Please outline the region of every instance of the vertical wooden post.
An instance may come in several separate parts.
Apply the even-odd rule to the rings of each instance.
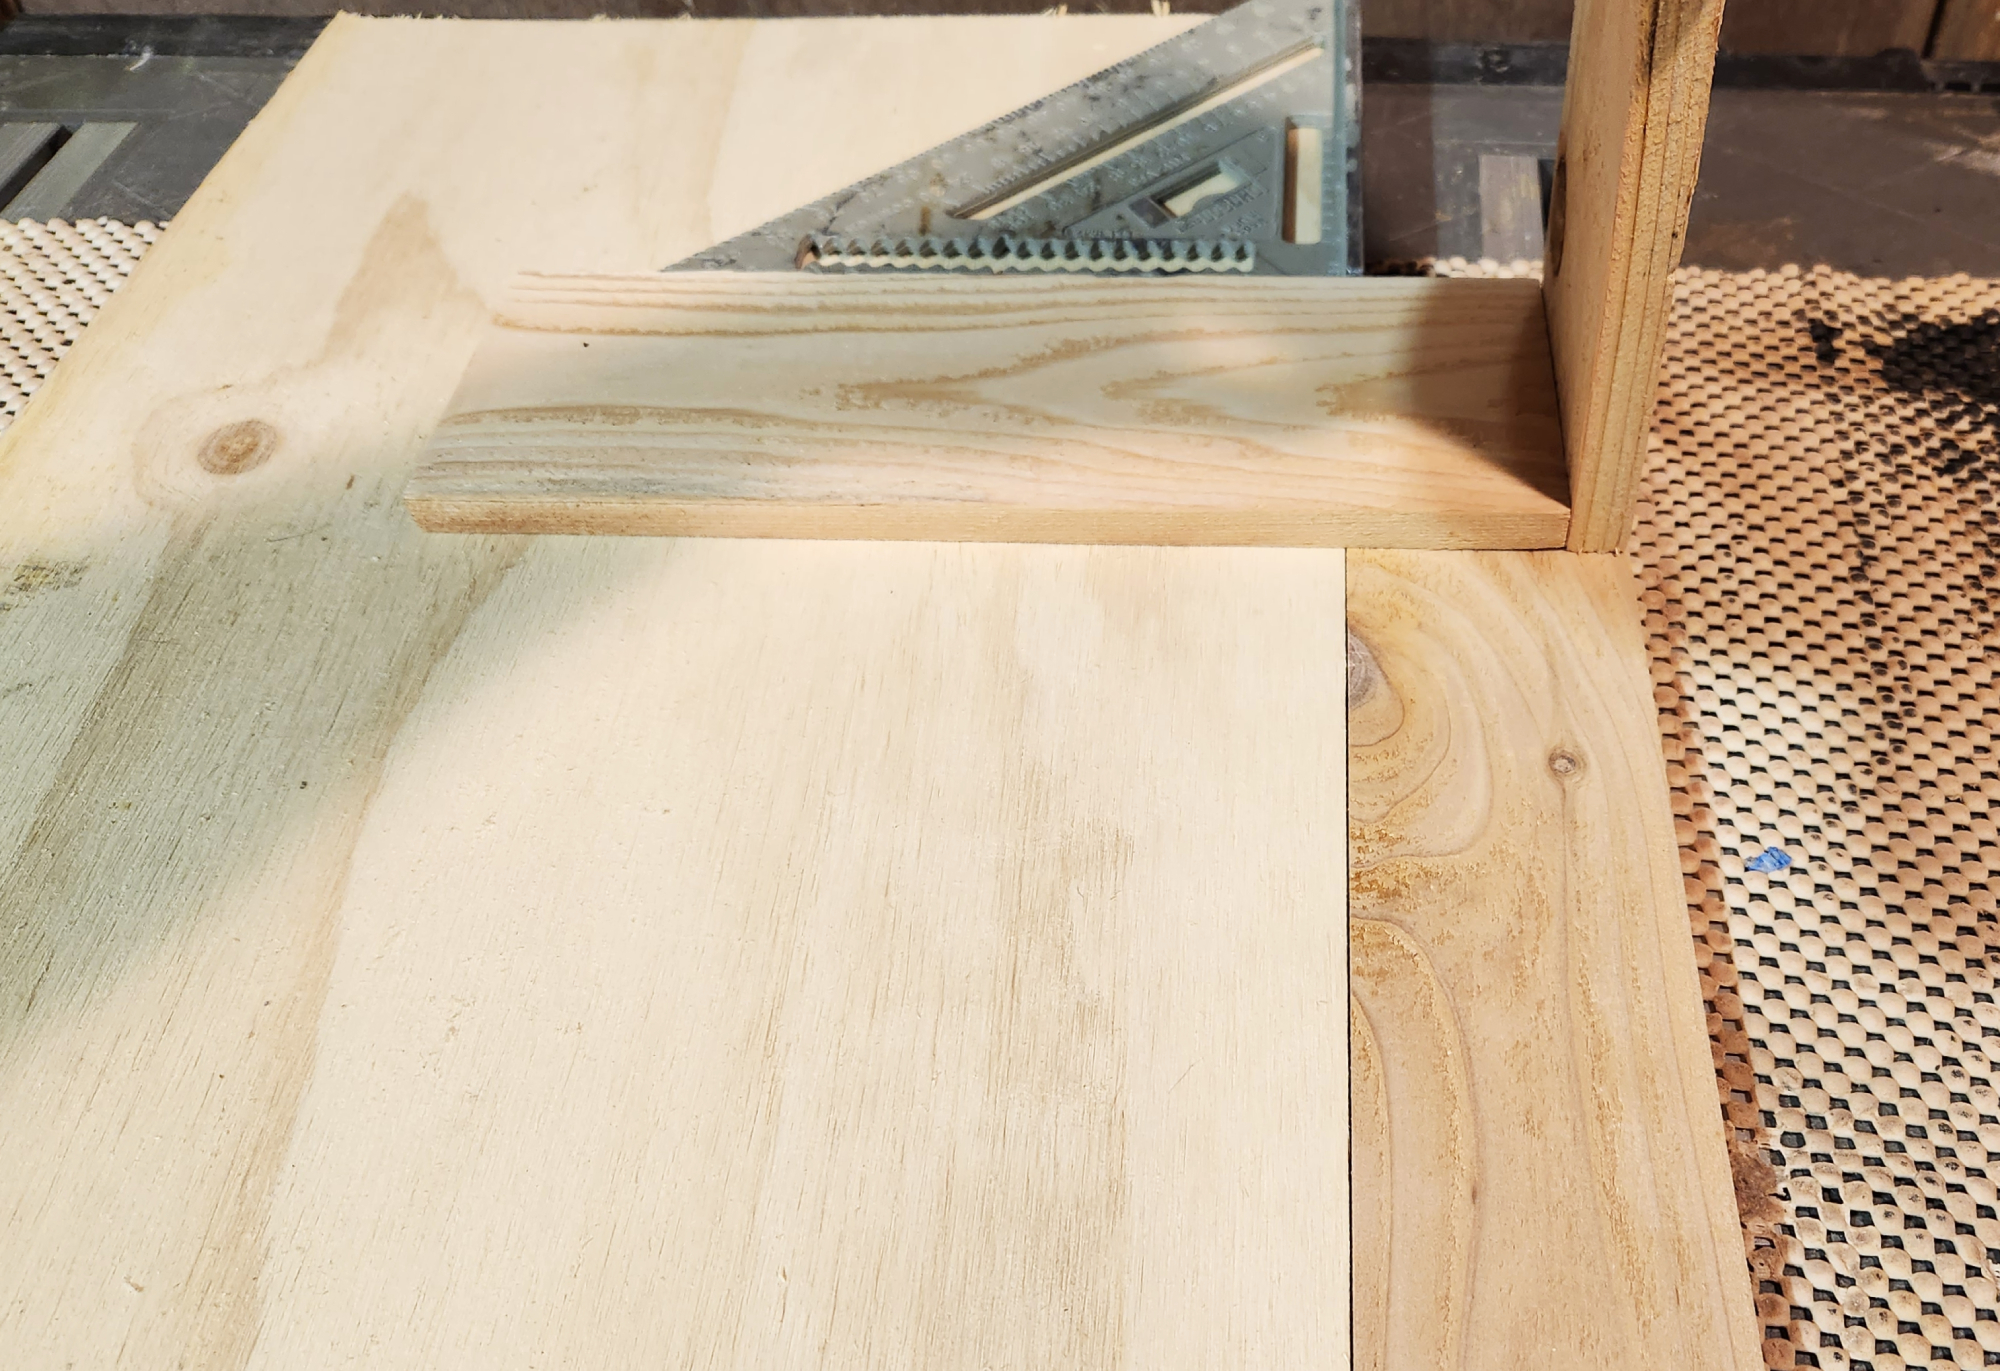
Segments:
[[[1609,551],[1621,547],[1631,526],[1671,298],[1671,278],[1681,256],[1706,119],[1723,0],[1577,0],[1561,135],[1551,201],[1544,288],[1570,475],[1572,518],[1568,547],[1574,551]]]

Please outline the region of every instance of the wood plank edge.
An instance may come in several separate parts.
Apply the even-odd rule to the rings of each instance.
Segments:
[[[1715,51],[1723,15],[1723,0],[1653,0],[1652,37],[1645,59],[1654,64],[1634,74],[1642,98],[1638,129],[1628,130],[1627,155],[1637,152],[1638,175],[1621,188],[1612,236],[1623,243],[1612,256],[1626,268],[1607,279],[1606,319],[1597,346],[1598,363],[1588,381],[1593,395],[1582,445],[1571,452],[1592,454],[1588,460],[1572,461],[1572,521],[1567,550],[1580,553],[1607,553],[1621,550],[1634,520],[1672,301],[1672,280],[1682,254],[1708,116]]]
[[[1568,513],[1493,515],[1478,512],[1301,514],[1275,509],[1264,511],[1116,511],[945,503],[878,504],[612,497],[461,498],[422,491],[414,480],[403,500],[417,527],[432,533],[586,535],[1178,546],[1239,546],[1453,550],[1545,550],[1561,548],[1568,534]]]
[[[1744,1232],[1736,1204],[1727,1119],[1722,1116],[1699,968],[1691,950],[1689,911],[1665,757],[1656,745],[1635,752],[1633,798],[1647,861],[1644,880],[1634,881],[1633,900],[1652,911],[1669,1035],[1663,1045],[1687,1103],[1688,1145],[1698,1193],[1712,1198],[1705,1207],[1710,1231],[1713,1288],[1723,1303],[1716,1313],[1730,1371],[1763,1371],[1765,1364],[1755,1305],[1755,1283],[1743,1260]],[[1621,679],[1605,678],[1605,709],[1629,713],[1631,733],[1646,740],[1657,737],[1657,712],[1642,620],[1641,586],[1634,561],[1621,552],[1580,555],[1581,582],[1617,662]]]

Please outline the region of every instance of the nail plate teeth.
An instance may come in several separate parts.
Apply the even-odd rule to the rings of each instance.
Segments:
[[[1027,238],[1014,236],[862,238],[816,234],[803,241],[798,260],[804,269],[984,270],[995,274],[1017,272],[1115,274],[1206,272],[1251,272],[1255,265],[1255,243],[1243,240],[1148,240]]]

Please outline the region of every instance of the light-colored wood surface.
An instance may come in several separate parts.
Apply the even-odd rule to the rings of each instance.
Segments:
[[[1705,128],[1722,0],[1580,0],[1575,17],[1543,279],[1568,458],[1572,513],[1568,548],[1589,553],[1618,549],[1630,531],[1657,384],[1674,269],[1680,260]]]
[[[1623,557],[1374,552],[1350,555],[1350,771],[1357,1367],[1465,1367],[1494,1371],[1596,1371],[1608,1367],[1754,1371],[1763,1364],[1695,969],[1632,572]]]
[[[1532,281],[1176,279],[1162,281],[726,274],[522,278],[474,360],[404,497],[421,526],[444,531],[1306,546],[1553,547],[1567,534],[1564,463],[1540,294]]]
[[[1348,1340],[1340,553],[1051,549],[691,545],[660,575],[639,546],[613,543],[566,569],[517,569],[459,637],[402,730],[361,827],[312,1062],[268,1220],[286,1240],[265,1256],[256,1367],[289,1368],[324,1347],[382,1366],[494,1365],[552,1343],[568,1366],[643,1360],[725,1368],[1342,1366]],[[627,582],[613,603],[578,603],[602,577]],[[491,702],[497,658],[510,704]]]
[[[335,22],[0,443],[0,1362],[13,1371],[74,1368],[919,1367],[1340,1366],[1346,1342],[1340,553],[429,537],[397,499],[507,277],[522,262],[630,272],[661,263],[912,153],[1178,30],[1180,21],[1045,19],[783,25]],[[838,110],[848,138],[798,139],[797,109]]]
[[[1939,59],[1985,61],[2000,61],[2000,0],[1941,0],[1942,8],[1938,19],[1934,47],[1930,55]]]

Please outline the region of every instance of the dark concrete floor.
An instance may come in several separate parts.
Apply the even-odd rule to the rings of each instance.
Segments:
[[[1987,95],[1868,93],[1718,89],[1714,98],[1684,259],[1691,264],[1731,270],[1822,263],[1863,275],[2000,275],[2000,99]],[[1364,91],[1363,141],[1365,239],[1369,261],[1480,255],[1479,157],[1494,153],[1553,158],[1561,111],[1559,87],[1376,85]]]
[[[166,219],[176,212],[282,81],[293,63],[285,57],[195,57],[140,54],[131,57],[0,55],[0,120],[64,123],[131,121],[138,125],[64,208],[65,218],[105,216],[129,221]]]
[[[1968,274],[2000,278],[2000,97],[1964,95],[1807,93],[1730,90],[1715,99],[1691,221],[1685,260],[1696,265],[1736,270],[1787,263],[1824,263],[1862,275],[1885,276]]]
[[[1717,89],[1685,256],[1691,264],[1730,269],[1821,263],[1868,275],[2000,275],[2000,98],[1992,95]],[[316,22],[201,30],[146,29],[141,21],[43,21],[0,29],[0,120],[134,121],[138,127],[66,208],[69,215],[163,219],[175,213],[288,71],[315,31]],[[1366,258],[1375,261],[1482,255],[1479,157],[1493,153],[1553,158],[1562,96],[1559,85],[1399,84],[1377,80],[1364,89],[1363,184]],[[1532,79],[1558,79],[1560,50],[1552,69]]]

